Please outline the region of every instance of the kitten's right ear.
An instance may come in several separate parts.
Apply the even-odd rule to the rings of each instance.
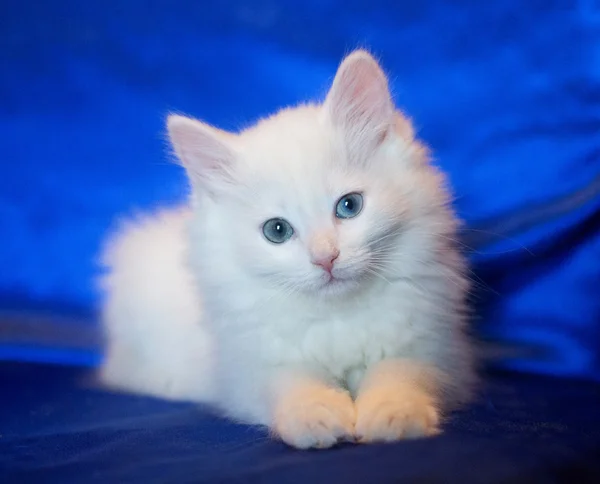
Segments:
[[[215,192],[218,185],[229,184],[233,183],[233,166],[235,159],[234,153],[230,146],[233,135],[193,119],[178,115],[169,115],[167,122],[167,128],[170,141],[177,156],[185,168],[193,185],[211,193]]]
[[[344,134],[349,147],[349,153],[362,160],[369,159],[371,154],[383,141],[393,128],[395,119],[395,109],[389,89],[387,78],[377,61],[367,51],[357,50],[346,57],[339,67],[330,90],[325,101],[325,107],[334,126],[341,129]]]

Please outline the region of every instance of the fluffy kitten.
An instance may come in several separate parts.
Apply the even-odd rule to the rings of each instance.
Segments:
[[[457,227],[442,174],[429,164],[427,151],[415,138],[409,121],[395,109],[383,71],[366,51],[355,51],[342,62],[324,104],[285,109],[239,134],[226,133],[198,121],[175,115],[168,118],[168,131],[174,150],[186,169],[193,189],[189,206],[156,214],[123,226],[110,243],[104,257],[108,272],[103,280],[106,294],[103,316],[107,337],[107,355],[101,371],[103,381],[114,387],[167,398],[207,402],[237,421],[265,425],[287,443],[298,448],[329,447],[342,440],[385,441],[436,434],[442,413],[468,399],[475,379],[472,350],[465,331],[465,296],[469,286],[463,274],[465,261],[452,243]]]

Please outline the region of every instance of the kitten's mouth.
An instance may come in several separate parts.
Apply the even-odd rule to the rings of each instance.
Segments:
[[[323,288],[329,290],[336,290],[345,286],[352,282],[352,279],[347,278],[334,275],[330,273],[327,273],[326,278],[323,284]]]
[[[333,283],[337,283],[335,282],[342,280],[339,278],[340,277],[335,275],[331,272],[325,272],[326,282],[326,284]]]

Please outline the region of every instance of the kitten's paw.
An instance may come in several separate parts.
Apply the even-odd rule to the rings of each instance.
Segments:
[[[328,448],[341,441],[353,441],[354,425],[356,417],[354,403],[348,393],[343,391],[324,387],[305,392],[297,393],[281,401],[276,411],[274,425],[274,430],[286,444],[300,449],[317,448]]]
[[[430,436],[438,434],[440,420],[439,413],[430,397],[422,392],[411,390],[404,392],[396,392],[385,389],[369,393],[359,397],[356,403],[357,413],[357,418],[355,434],[358,442],[366,443],[371,442],[389,442],[403,439]]]

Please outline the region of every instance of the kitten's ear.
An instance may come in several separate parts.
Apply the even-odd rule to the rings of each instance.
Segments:
[[[178,115],[169,115],[167,122],[167,127],[169,138],[177,156],[185,168],[194,186],[199,186],[203,190],[214,193],[219,185],[230,184],[234,181],[232,173],[235,156],[230,144],[235,135],[225,132],[193,119]]]
[[[388,80],[376,60],[368,52],[358,49],[345,58],[339,67],[332,85],[325,102],[325,107],[334,126],[344,130],[347,140],[352,143],[362,145],[363,148],[374,149],[381,143],[392,127],[394,123],[395,110],[388,86]]]

